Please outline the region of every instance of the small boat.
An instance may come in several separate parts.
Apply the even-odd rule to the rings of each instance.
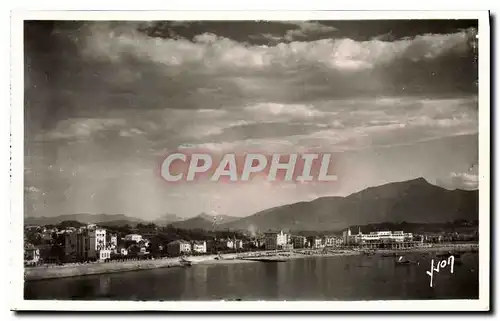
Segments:
[[[396,262],[396,265],[409,265],[415,263],[413,262],[403,258],[403,256],[400,256]]]
[[[184,258],[182,258],[181,257],[180,262],[182,265],[183,266],[192,266],[192,262]]]

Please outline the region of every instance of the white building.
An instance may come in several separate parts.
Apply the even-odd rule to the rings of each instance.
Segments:
[[[101,256],[100,251],[104,251],[108,250],[106,243],[106,230],[98,227],[93,224],[87,226],[87,228],[81,229],[72,233],[65,234],[65,255],[68,260],[100,260]],[[107,256],[107,253],[102,255]]]
[[[229,249],[233,249],[234,247],[234,243],[232,239],[225,239],[227,240],[223,240],[222,242],[225,247]]]
[[[132,241],[139,242],[143,239],[142,236],[143,235],[135,234],[129,234],[125,236],[124,240],[127,241]]]
[[[207,246],[206,241],[196,241],[192,242],[192,251],[196,253],[206,253],[207,251]]]
[[[322,238],[318,237],[315,237],[313,240],[313,242],[312,247],[316,249],[324,248],[325,246],[324,242],[323,242]]]
[[[30,244],[30,245],[24,247],[24,264],[27,265],[35,265],[39,262],[40,258],[40,253],[39,249]]]
[[[361,234],[361,242],[399,242],[412,241],[413,237],[412,233],[405,233],[402,231],[380,231],[376,232],[371,232],[368,234]]]
[[[111,250],[99,250],[97,256],[98,254],[98,260],[102,261],[110,258],[111,256]]]
[[[110,235],[109,236],[108,249],[112,250],[111,251],[116,253],[118,244],[118,236],[116,234],[112,234]]]
[[[323,243],[325,247],[337,247],[341,246],[343,242],[342,238],[335,236],[324,236],[323,239]]]
[[[106,242],[106,231],[105,229],[94,227],[96,228],[89,229],[88,231],[89,245],[88,249],[89,257],[94,258],[98,258],[98,251],[108,250],[107,249]]]
[[[402,231],[377,231],[364,234],[359,231],[357,235],[352,235],[350,229],[349,229],[343,233],[343,238],[344,244],[350,244],[373,243],[396,243],[409,242],[413,241],[413,237],[412,233],[405,233]]]
[[[228,249],[242,249],[243,247],[243,241],[238,239],[234,239],[228,238],[229,239],[224,239],[220,242],[222,242],[222,246]]]

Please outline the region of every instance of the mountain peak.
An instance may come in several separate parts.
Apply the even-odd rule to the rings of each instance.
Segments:
[[[213,220],[215,216],[216,215],[210,215],[204,212],[203,212],[195,217],[200,218],[202,218],[208,220]]]
[[[420,177],[408,181],[394,182],[368,188],[345,197],[325,197],[308,202],[303,202],[281,206],[269,210],[265,210],[235,222],[225,225],[225,227],[237,229],[247,229],[252,226],[260,230],[288,228],[295,231],[308,230],[339,230],[348,226],[361,225],[382,222],[421,222],[425,223],[448,222],[458,219],[475,220],[478,216],[477,206],[478,202],[477,193],[458,191],[449,191],[430,183],[425,179]]]
[[[417,177],[419,178],[416,178],[412,180],[406,181],[409,183],[427,184],[430,184],[426,179],[422,177]]]

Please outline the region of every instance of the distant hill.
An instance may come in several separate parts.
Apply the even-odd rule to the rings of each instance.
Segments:
[[[363,225],[381,222],[400,222],[431,223],[448,222],[462,219],[470,221],[478,220],[478,191],[448,190],[431,184],[422,178],[407,181],[391,183],[366,189],[345,197],[324,197],[308,202],[301,202],[268,209],[238,220],[221,225],[222,228],[240,230],[265,231],[271,229],[282,229],[296,231],[316,230],[321,231],[333,231],[356,225]]]
[[[465,234],[475,234],[478,230],[478,220],[473,221],[461,220],[451,222],[429,223],[395,222],[384,222],[362,225],[349,226],[352,234],[356,234],[360,231],[365,234],[375,231],[402,231],[417,234],[425,234],[434,233],[438,234],[445,233],[453,233],[455,232]],[[326,231],[311,231],[313,230],[299,231],[297,230],[293,232],[298,235],[309,236],[320,236],[324,235]],[[347,226],[339,230],[328,231],[328,234],[341,236]]]
[[[225,215],[212,215],[204,213],[201,214],[197,216],[207,220],[218,225],[227,223],[235,221],[241,219],[241,217],[236,217]]]
[[[165,215],[157,219],[152,222],[153,223],[160,226],[165,226],[174,222],[176,222],[182,220],[183,220],[183,218],[178,216],[175,214],[165,214]]]
[[[199,229],[208,230],[219,229],[220,226],[240,219],[241,218],[224,215],[211,215],[204,213],[182,221],[178,221],[171,224],[173,227],[183,229]]]
[[[122,214],[68,214],[52,217],[25,217],[24,224],[27,225],[49,225],[47,224],[55,225],[65,221],[75,221],[86,224],[94,223],[97,224],[104,224],[109,226],[128,225],[134,226],[139,223],[147,223],[146,221],[139,219],[131,217],[126,216]]]
[[[393,231],[401,230],[402,231],[420,234],[428,233],[455,232],[474,232],[478,230],[478,221],[457,220],[457,221],[442,223],[422,223],[400,222],[395,223],[393,222],[386,222],[356,226],[351,226],[351,232],[356,234],[360,229],[362,233],[368,233],[374,231],[388,230]]]
[[[70,221],[63,221],[57,224],[57,227],[60,228],[74,227],[77,228],[86,225],[86,224],[76,221],[72,220]]]

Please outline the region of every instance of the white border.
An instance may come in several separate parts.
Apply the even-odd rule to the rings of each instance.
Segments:
[[[361,20],[432,19],[477,19],[482,16],[485,16],[485,22],[488,23],[488,13],[485,11],[294,11],[278,10],[254,11],[238,11],[234,10],[220,11],[201,11],[197,10],[189,11],[23,11],[19,10],[12,13],[13,22],[19,19],[30,20],[121,20],[136,21],[159,20],[275,20]]]
[[[490,44],[489,15],[487,11],[299,11],[83,11],[15,11],[11,17],[11,99],[12,107],[11,122],[12,144],[11,217],[10,227],[11,237],[9,273],[10,283],[10,308],[14,310],[111,311],[253,311],[457,311],[488,311],[490,307],[490,210]],[[23,299],[24,270],[23,265],[23,234],[24,138],[23,97],[24,93],[23,20],[353,20],[406,19],[479,19],[479,25],[479,135],[479,190],[480,208],[479,215],[480,261],[479,282],[479,300],[434,300],[362,301],[308,301],[280,302],[272,301],[220,302],[184,301],[162,302],[110,301],[53,301],[37,300],[27,301]]]

